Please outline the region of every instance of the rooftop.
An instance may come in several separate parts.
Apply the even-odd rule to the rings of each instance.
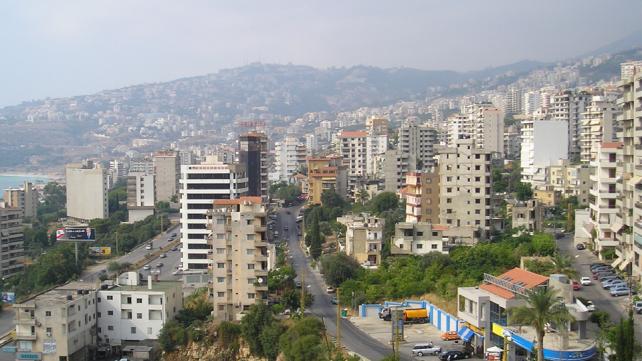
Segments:
[[[543,276],[520,268],[514,268],[496,277],[488,275],[484,276],[485,283],[479,286],[481,289],[485,290],[505,299],[511,299],[524,290],[529,290],[548,282],[548,277]]]
[[[261,197],[257,196],[244,196],[234,199],[217,199],[212,202],[216,205],[238,205],[247,202],[255,204],[261,204],[262,200]]]
[[[182,282],[178,281],[152,281],[152,289],[150,290],[148,288],[147,281],[143,280],[140,285],[120,285],[114,286],[108,289],[102,291],[120,291],[118,292],[126,291],[152,291],[163,292],[177,288],[175,287],[182,288]]]
[[[342,132],[340,135],[341,138],[354,138],[365,137],[368,135],[366,131],[342,131]]]

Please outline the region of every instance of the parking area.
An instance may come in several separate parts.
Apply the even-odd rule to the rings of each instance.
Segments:
[[[463,345],[462,341],[443,341],[440,337],[442,333],[435,327],[429,324],[408,324],[404,326],[404,341],[400,343],[401,354],[411,355],[411,350],[415,344],[431,342],[435,345],[441,347],[442,351],[457,350],[463,350]],[[391,340],[391,322],[381,320],[376,317],[353,317],[350,320],[356,327],[367,333],[372,337],[385,344],[390,344]],[[430,358],[437,359],[436,356],[431,355],[420,358],[416,356],[416,359],[426,359]]]

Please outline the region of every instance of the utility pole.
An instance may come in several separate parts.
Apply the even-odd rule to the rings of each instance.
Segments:
[[[306,268],[302,268],[301,277],[301,303],[300,307],[302,315],[304,315],[305,307],[305,289],[306,289],[304,281],[305,269]]]
[[[341,317],[341,308],[339,300],[340,294],[340,290],[338,287],[336,290],[337,303],[336,318],[337,316],[336,327],[336,345],[337,351],[340,350],[341,346],[341,335],[340,331]]]

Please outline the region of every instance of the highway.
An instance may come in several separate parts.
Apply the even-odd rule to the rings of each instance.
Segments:
[[[309,311],[322,319],[329,334],[336,338],[336,306],[330,303],[331,296],[327,294],[325,284],[320,274],[312,269],[298,242],[296,219],[299,207],[285,208],[278,211],[277,228],[282,238],[287,240],[294,267],[299,277],[303,274],[304,286],[309,286],[308,291],[312,294],[314,301]],[[372,361],[378,361],[392,353],[392,348],[379,342],[354,326],[351,322],[342,318],[340,326],[341,338],[341,344],[350,350]],[[410,356],[402,355],[401,360],[411,360]]]

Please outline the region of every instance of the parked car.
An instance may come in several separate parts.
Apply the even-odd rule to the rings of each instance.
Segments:
[[[636,313],[641,314],[642,312],[642,301],[636,301],[633,306],[634,309]]]
[[[420,357],[426,355],[438,355],[442,350],[440,346],[436,346],[431,343],[421,343],[413,346],[412,351],[411,349],[412,356],[416,356]]]
[[[604,272],[614,272],[614,270],[612,268],[608,267],[597,267],[599,268],[592,269],[592,274],[594,274]]]
[[[588,300],[585,305],[589,312],[594,312],[595,310],[595,306],[592,301]]]
[[[166,258],[167,257],[166,253],[164,253],[160,255],[160,258]]]
[[[177,248],[176,246],[172,248],[171,251],[178,251],[178,246]]]
[[[617,275],[613,274],[606,274],[599,276],[598,279],[601,282],[603,282],[608,280],[619,279],[619,277]]]
[[[441,339],[447,341],[459,340],[460,338],[456,331],[448,331],[441,334]]]
[[[582,243],[578,243],[576,246],[576,249],[579,250],[583,250],[587,247]]]
[[[580,282],[581,284],[585,286],[593,284],[590,277],[581,277]]]
[[[616,276],[616,274],[610,271],[605,271],[607,272],[603,272],[595,273],[593,276],[593,278],[596,280],[598,280],[604,277],[611,276]]]
[[[632,292],[631,291],[628,287],[624,286],[625,287],[615,287],[611,288],[609,292],[611,296],[615,297],[622,296],[626,296],[630,294]]]
[[[164,264],[162,262],[158,262],[156,265],[157,268],[159,268],[163,267]]]
[[[606,284],[603,284],[603,288],[608,290],[614,288],[616,288],[620,286],[627,286],[627,284],[626,282],[622,280],[617,279],[615,280],[610,280],[613,281]]]
[[[575,280],[573,280],[572,283],[572,287],[574,291],[578,291],[581,290],[582,286],[582,284]]]
[[[610,286],[615,284],[622,283],[626,284],[626,282],[621,279],[617,277],[615,278],[610,278],[603,281],[602,282],[601,284],[603,288],[607,288],[607,286]]]
[[[330,304],[336,305],[338,304],[338,300],[336,296],[333,296],[330,301],[332,303]]]
[[[326,292],[330,294],[335,292],[335,289],[332,287],[330,286],[326,288]]]
[[[590,266],[591,270],[594,270],[592,269],[605,266],[609,266],[607,264],[603,263],[592,263]]]
[[[440,360],[441,361],[450,361],[455,360],[466,359],[470,357],[471,356],[467,353],[462,351],[450,350],[452,351],[447,351],[443,352],[438,356]]]

